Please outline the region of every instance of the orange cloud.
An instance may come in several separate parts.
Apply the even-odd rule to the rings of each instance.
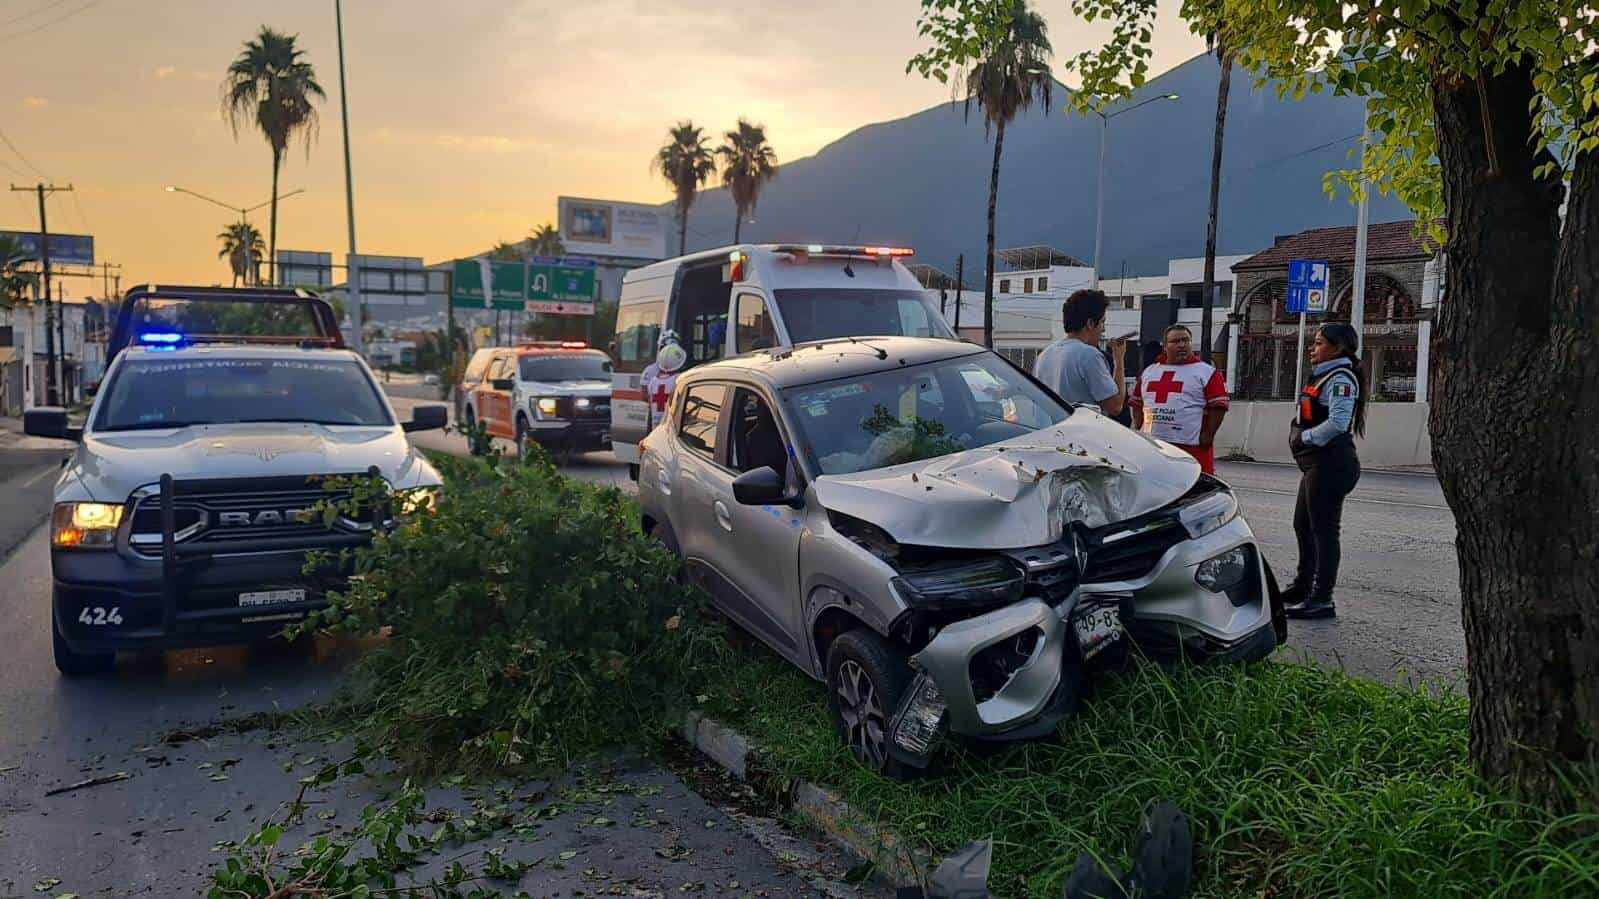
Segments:
[[[44,98],[35,96],[27,96],[22,99],[21,104],[24,109],[34,110],[46,108],[49,104],[48,100]]]

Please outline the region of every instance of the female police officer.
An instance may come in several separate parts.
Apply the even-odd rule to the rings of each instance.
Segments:
[[[1333,594],[1340,558],[1340,518],[1345,497],[1354,489],[1361,472],[1353,437],[1364,433],[1365,401],[1355,330],[1345,323],[1327,323],[1318,328],[1311,348],[1312,376],[1299,397],[1298,414],[1291,431],[1290,446],[1302,474],[1294,519],[1299,555],[1296,578],[1282,594],[1289,618],[1319,618],[1335,616]]]

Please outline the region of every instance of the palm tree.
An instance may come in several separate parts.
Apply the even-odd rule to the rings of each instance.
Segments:
[[[565,255],[565,248],[558,231],[551,223],[543,223],[530,233],[531,251],[534,255],[550,257],[558,257]]]
[[[964,95],[964,110],[967,117],[974,101],[984,112],[985,135],[992,126],[995,136],[987,215],[987,239],[984,290],[984,345],[992,347],[995,238],[995,219],[1001,159],[1006,128],[1018,113],[1030,108],[1036,97],[1047,110],[1051,102],[1054,80],[1049,70],[1052,48],[1046,33],[1047,27],[1042,17],[1030,9],[1027,0],[1009,0],[1009,26],[982,58],[959,76],[956,82],[957,93]]]
[[[257,37],[245,44],[242,52],[230,65],[221,87],[223,113],[237,137],[241,127],[253,125],[266,137],[272,153],[272,192],[268,248],[269,273],[274,271],[278,213],[278,183],[282,160],[289,144],[297,136],[303,136],[307,158],[317,130],[318,115],[312,101],[325,99],[325,93],[317,81],[313,66],[304,60],[304,51],[296,47],[297,36],[282,34],[263,25]]]
[[[1230,85],[1230,79],[1235,53],[1224,41],[1218,41],[1210,34],[1207,38],[1208,48],[1216,53],[1221,65],[1215,119],[1207,230],[1203,274],[1200,358],[1208,364],[1212,359],[1212,309],[1215,278],[1215,262],[1218,226],[1219,195],[1225,124]]]
[[[691,121],[685,120],[670,129],[668,141],[660,147],[651,162],[651,171],[658,171],[673,188],[680,225],[680,255],[686,252],[687,214],[696,196],[697,190],[706,183],[715,170],[715,160],[711,149],[706,146],[702,129],[693,125]]]
[[[21,271],[20,265],[33,260],[33,254],[26,250],[17,238],[7,235],[0,235],[0,307],[8,308],[26,303],[29,299],[28,290],[34,283],[34,275]]]
[[[492,260],[512,262],[523,260],[526,255],[524,242],[510,243],[503,241],[497,241],[495,246],[490,252],[489,256]]]
[[[733,243],[739,243],[742,223],[747,213],[755,209],[759,193],[766,183],[776,177],[778,168],[777,156],[767,141],[763,125],[753,125],[740,117],[736,130],[725,132],[724,143],[716,151],[721,160],[723,183],[735,200],[736,216]]]
[[[242,221],[229,224],[216,236],[222,246],[217,258],[228,261],[233,277],[232,286],[237,287],[241,278],[247,287],[259,283],[259,267],[265,248],[261,233],[252,225]]]

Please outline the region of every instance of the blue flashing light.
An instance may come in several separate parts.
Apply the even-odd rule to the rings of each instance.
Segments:
[[[183,335],[176,332],[145,332],[140,334],[139,338],[142,343],[168,345],[176,344],[182,341]]]

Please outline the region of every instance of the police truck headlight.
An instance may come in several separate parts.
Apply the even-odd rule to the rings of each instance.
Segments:
[[[124,510],[122,505],[88,502],[69,502],[55,504],[52,517],[52,545],[59,547],[88,548],[109,548],[114,545],[117,530],[120,524]]]
[[[1226,490],[1218,490],[1205,497],[1182,508],[1179,512],[1179,519],[1191,537],[1197,539],[1224,526],[1236,518],[1239,512],[1238,502],[1231,492]]]
[[[557,413],[558,399],[553,397],[541,397],[533,400],[534,409],[537,417],[544,419],[554,418]]]

